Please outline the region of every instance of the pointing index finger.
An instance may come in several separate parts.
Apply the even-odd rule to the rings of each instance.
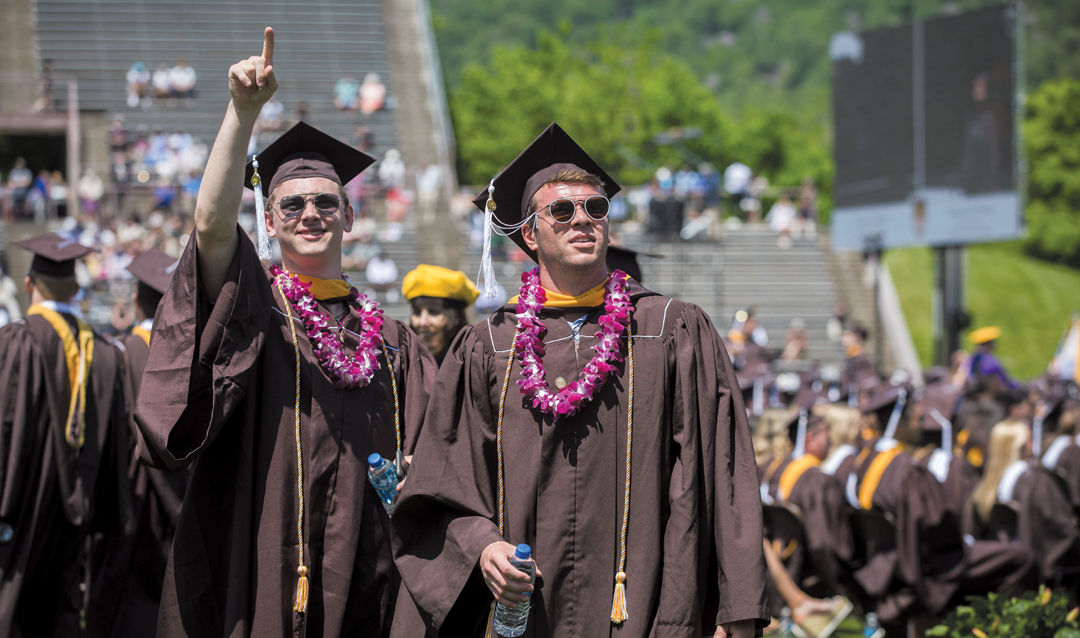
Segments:
[[[273,27],[266,27],[264,34],[264,39],[262,55],[266,66],[271,66],[273,62],[274,43],[275,43]]]

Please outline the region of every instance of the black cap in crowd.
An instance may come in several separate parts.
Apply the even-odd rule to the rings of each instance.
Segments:
[[[31,238],[19,241],[13,243],[35,254],[31,264],[31,270],[45,276],[60,278],[66,278],[75,276],[75,260],[86,256],[95,250],[72,239],[67,239],[54,233],[49,233]]]

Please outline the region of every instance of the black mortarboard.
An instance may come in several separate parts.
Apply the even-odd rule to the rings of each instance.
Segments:
[[[925,431],[938,431],[942,430],[941,420],[952,421],[957,403],[961,394],[959,388],[948,382],[937,382],[926,386],[915,393],[915,401],[921,408],[922,413],[919,426]]]
[[[807,410],[799,409],[794,412],[793,416],[787,425],[787,432],[789,439],[794,445],[798,445],[798,427],[804,411],[807,416],[807,420],[805,430],[803,436],[816,426],[825,422],[824,418]]]
[[[13,243],[35,254],[31,264],[31,270],[45,276],[60,278],[74,277],[75,271],[75,260],[83,257],[96,250],[71,239],[67,239],[54,233],[49,233],[31,238],[19,241]]]
[[[617,269],[624,272],[640,283],[642,282],[642,272],[637,260],[638,255],[654,258],[663,258],[663,255],[651,254],[620,245],[610,244],[608,247],[606,257],[606,264],[609,271]]]
[[[136,279],[161,294],[165,294],[171,281],[172,275],[178,264],[177,260],[160,250],[152,247],[134,259],[127,269]]]
[[[863,414],[867,414],[891,408],[899,399],[901,395],[909,398],[914,391],[914,386],[909,383],[906,382],[894,385],[887,384],[871,395],[867,402],[862,409]]]
[[[342,185],[349,182],[374,162],[374,158],[304,122],[300,121],[255,156],[258,162],[263,195],[267,196],[280,183],[293,179],[312,177],[323,177]],[[249,161],[245,170],[245,188],[253,188],[251,181],[254,172],[254,163]]]
[[[493,180],[492,200],[495,207],[493,214],[498,227],[506,229],[518,227],[524,218],[533,195],[560,170],[577,168],[597,177],[603,182],[605,194],[609,199],[620,191],[620,186],[556,123],[552,123]],[[526,246],[519,228],[508,235],[534,262],[537,255]],[[486,188],[472,201],[481,211],[485,211],[489,194]]]

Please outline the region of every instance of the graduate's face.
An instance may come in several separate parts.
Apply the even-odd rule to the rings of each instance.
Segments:
[[[286,218],[277,204],[282,198],[292,195],[308,195],[318,193],[330,193],[342,196],[341,187],[330,179],[317,177],[288,180],[277,186],[268,204],[267,229],[270,237],[278,239],[283,255],[293,260],[297,259],[306,260],[323,256],[340,258],[342,235],[352,229],[353,215],[351,205],[341,207],[335,214],[324,214],[317,210],[313,202],[308,201],[302,213],[296,218]]]
[[[577,205],[573,219],[566,223],[557,223],[551,217],[547,209],[549,203],[561,197],[582,202],[590,196],[604,195],[598,187],[579,183],[549,183],[541,187],[534,197],[538,212],[535,231],[529,224],[522,228],[523,239],[532,250],[536,251],[543,266],[550,270],[584,271],[604,267],[608,243],[608,219],[595,220],[585,213],[583,205]]]

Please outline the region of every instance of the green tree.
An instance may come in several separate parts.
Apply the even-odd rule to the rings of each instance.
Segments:
[[[825,127],[805,122],[777,105],[732,122],[721,108],[717,99],[684,62],[660,53],[655,33],[630,49],[603,35],[579,52],[570,49],[568,27],[559,35],[541,31],[535,48],[497,49],[489,65],[471,64],[464,69],[459,86],[452,92],[450,105],[459,144],[460,176],[473,183],[485,183],[552,121],[557,121],[619,181],[634,185],[648,180],[657,166],[678,167],[704,159],[720,169],[738,158],[767,176],[773,184],[795,186],[808,174],[827,190],[831,182],[831,168]],[[655,136],[673,128],[699,128],[700,136],[682,141],[681,148],[654,143]]]
[[[1069,79],[1045,82],[1041,88],[1030,96],[1027,106],[1027,117],[1024,129],[1030,166],[1027,217],[1029,229],[1029,249],[1038,256],[1080,267],[1080,81]]]

